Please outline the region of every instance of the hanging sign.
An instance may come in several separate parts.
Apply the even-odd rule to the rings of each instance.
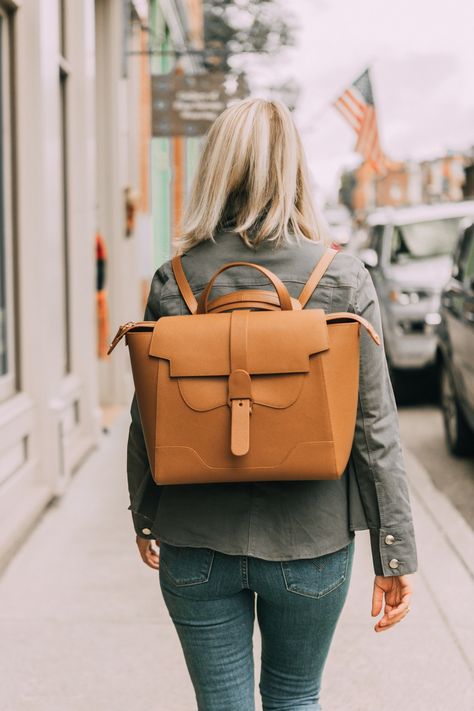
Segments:
[[[199,136],[205,134],[215,119],[233,101],[244,98],[248,95],[249,91],[245,81],[231,78],[224,74],[215,72],[204,74],[188,75],[173,73],[162,75],[153,75],[151,79],[152,85],[152,136]]]

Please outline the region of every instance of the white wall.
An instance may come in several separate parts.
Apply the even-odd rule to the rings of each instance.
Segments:
[[[94,0],[67,1],[68,114],[69,267],[72,362],[72,373],[63,374],[64,302],[64,268],[59,73],[59,24],[57,0],[24,0],[15,12],[16,123],[16,200],[18,273],[16,318],[19,344],[20,391],[0,405],[0,468],[12,466],[11,452],[16,448],[24,453],[21,461],[16,460],[4,485],[0,487],[0,561],[5,561],[50,499],[64,490],[73,472],[96,444],[98,432],[94,237],[95,231]]]
[[[12,189],[15,199],[17,268],[15,317],[19,382],[18,392],[0,403],[0,570],[50,501],[64,492],[73,474],[98,444],[100,433],[100,404],[129,404],[133,388],[127,348],[116,348],[111,358],[99,362],[97,351],[95,234],[99,228],[106,239],[108,251],[107,279],[111,338],[121,322],[142,317],[139,283],[141,251],[137,237],[125,238],[124,187],[138,185],[138,123],[139,101],[137,67],[133,67],[128,78],[122,76],[123,4],[120,0],[66,0],[66,47],[62,70],[67,73],[67,217],[71,369],[64,373],[65,320],[64,315],[65,265],[60,83],[60,29],[58,0],[22,0],[15,12],[15,165],[16,181]]]
[[[123,24],[122,3],[111,0],[96,0],[97,81],[96,85],[97,163],[98,226],[105,239],[108,250],[107,283],[110,329],[112,338],[121,323],[132,320],[140,320],[143,315],[140,303],[139,278],[139,252],[136,235],[126,237],[124,192],[127,185],[136,188],[138,181],[138,143],[136,136],[139,126],[137,119],[139,108],[139,96],[136,86],[139,76],[137,70],[138,61],[129,60],[128,77],[122,76]],[[117,347],[109,359],[101,362],[99,368],[101,404],[108,405],[119,403],[129,405],[133,393],[131,372],[128,351],[125,347]]]

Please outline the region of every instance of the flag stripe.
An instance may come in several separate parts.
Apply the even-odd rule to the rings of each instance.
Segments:
[[[366,70],[351,86],[345,89],[342,94],[332,103],[350,125],[357,135],[355,150],[363,155],[364,159],[371,164],[378,174],[382,174],[388,170],[388,160],[381,147],[378,129],[376,109],[374,105],[369,70]]]
[[[363,139],[363,147],[362,152],[372,158],[372,154],[374,145],[374,139],[377,140],[377,131],[375,110],[371,106],[368,109],[368,117],[366,121],[365,129]]]
[[[354,114],[352,110],[349,108],[344,99],[340,98],[335,104],[335,105],[344,117],[349,121],[356,132],[358,132],[361,126],[362,120],[358,115]]]
[[[340,96],[338,100],[347,108],[348,112],[358,119],[361,122],[364,114],[365,106],[361,104],[356,100],[354,96],[350,91],[346,91]]]
[[[361,94],[357,93],[357,95],[353,90],[349,89],[343,93],[347,96],[351,103],[353,103],[358,110],[359,108],[359,112],[363,112],[366,105],[364,101],[359,98]]]

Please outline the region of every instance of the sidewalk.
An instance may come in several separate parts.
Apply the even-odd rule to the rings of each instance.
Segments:
[[[125,409],[98,450],[79,471],[61,503],[49,508],[0,578],[0,711],[195,711],[194,693],[187,675],[177,637],[161,597],[157,572],[145,566],[138,557],[128,504],[124,467],[129,414]],[[407,619],[388,632],[377,634],[373,631],[375,619],[370,616],[373,574],[367,531],[357,533],[352,583],[326,667],[322,698],[323,711],[470,711],[474,708],[473,666],[474,662],[474,534],[450,503],[437,491],[416,459],[406,452],[419,555],[419,571],[415,574],[412,610]],[[257,698],[260,646],[257,625],[255,631],[256,694]]]

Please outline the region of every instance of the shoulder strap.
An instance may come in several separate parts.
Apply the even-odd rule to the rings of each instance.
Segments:
[[[308,279],[301,292],[298,299],[303,309],[311,297],[321,278],[338,251],[331,248],[327,248]]]
[[[198,303],[191,289],[183,268],[180,255],[176,255],[171,262],[173,273],[180,292],[191,314],[196,314]]]
[[[310,299],[322,276],[337,253],[337,250],[328,247],[320,259],[299,295],[298,300],[303,308]],[[180,292],[191,314],[196,314],[198,303],[192,291],[182,266],[181,257],[176,255],[171,262],[173,273]]]

